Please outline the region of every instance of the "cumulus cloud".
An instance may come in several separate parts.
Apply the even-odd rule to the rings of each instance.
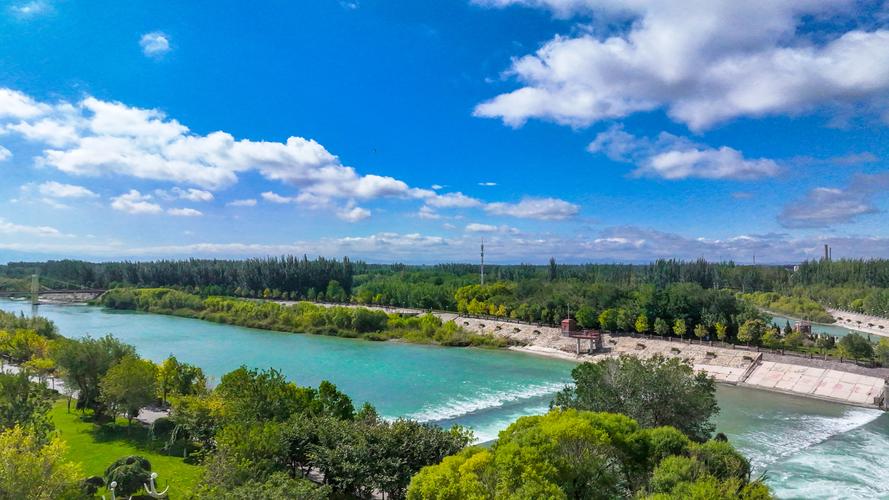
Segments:
[[[508,203],[502,202],[490,203],[485,206],[485,210],[490,214],[512,216],[512,217],[545,220],[562,220],[575,216],[581,208],[577,205],[557,198],[541,198],[525,197],[517,203]]]
[[[166,211],[166,213],[173,216],[186,217],[194,217],[201,216],[204,214],[200,211],[192,208],[171,208]]]
[[[6,148],[2,146],[0,146],[0,162],[5,161],[12,157],[12,153]]]
[[[0,119],[4,118],[23,119],[32,118],[48,111],[51,108],[47,105],[39,103],[30,97],[20,92],[6,88],[0,88]]]
[[[161,206],[150,201],[153,197],[150,195],[143,195],[138,190],[132,189],[127,192],[111,199],[111,207],[115,210],[121,211],[132,214],[158,214],[163,212]]]
[[[778,217],[779,223],[788,228],[817,228],[853,222],[861,216],[879,212],[873,201],[877,195],[884,194],[889,190],[889,173],[869,175],[856,175],[846,188],[835,188],[819,187],[812,190],[805,196],[786,205]]]
[[[347,206],[337,212],[338,217],[343,220],[354,223],[369,218],[371,215],[371,211],[362,207],[354,206]]]
[[[747,159],[740,151],[725,146],[714,148],[694,143],[686,139],[663,132],[654,140],[634,136],[626,132],[619,126],[613,126],[608,130],[599,134],[588,146],[588,150],[593,153],[603,153],[612,160],[632,163],[637,166],[633,175],[659,177],[672,180],[690,178],[748,180],[777,175],[780,170],[779,164],[770,159]]]
[[[159,58],[171,50],[171,47],[168,35],[158,31],[147,33],[142,35],[140,39],[140,45],[143,51],[144,55],[155,58]]]
[[[596,20],[598,26],[620,26],[614,29],[589,28],[574,36],[556,36],[536,52],[514,60],[507,74],[520,81],[521,87],[477,105],[476,116],[501,118],[508,125],[519,126],[529,119],[538,118],[573,126],[586,126],[597,121],[624,117],[637,113],[663,108],[672,118],[698,131],[737,117],[803,113],[825,106],[856,106],[878,114],[885,112],[885,96],[889,86],[889,30],[868,28],[873,22],[860,16],[859,3],[849,0],[830,2],[815,0],[757,0],[753,1],[715,0],[705,2],[645,0],[618,2],[611,0],[478,0],[482,4],[499,7],[516,4],[547,8],[562,17],[577,15]]]
[[[480,206],[482,202],[461,193],[438,193],[432,189],[415,188],[396,178],[373,174],[361,174],[313,140],[300,137],[290,137],[284,142],[240,140],[221,130],[204,135],[192,133],[189,128],[159,110],[132,107],[124,104],[87,97],[76,103],[41,103],[18,91],[0,88],[0,128],[43,146],[36,164],[77,176],[117,175],[189,186],[184,194],[178,187],[165,194],[157,193],[161,199],[174,196],[191,201],[206,201],[207,193],[235,184],[242,173],[253,171],[270,181],[278,181],[296,188],[298,192],[286,201],[343,212],[350,204],[381,198],[419,199],[437,208],[464,208]]]

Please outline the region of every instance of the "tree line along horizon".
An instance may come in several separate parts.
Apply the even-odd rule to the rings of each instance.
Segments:
[[[627,356],[579,365],[571,372],[574,384],[557,393],[545,415],[518,418],[488,447],[471,446],[472,432],[456,425],[449,428],[402,418],[384,420],[369,402],[359,407],[327,380],[316,388],[299,386],[274,369],[239,368],[222,376],[217,386],[210,387],[201,369],[171,357],[158,364],[139,356],[133,347],[111,337],[67,339],[48,320],[0,312],[0,332],[28,332],[48,342],[47,357],[53,360],[67,386],[68,411],[81,413],[78,420],[91,440],[132,439],[132,419],[148,404],[169,405],[171,416],[154,421],[138,447],[149,457],[172,456],[197,465],[202,473],[194,484],[179,484],[175,498],[270,499],[370,498],[380,494],[389,499],[513,498],[729,498],[768,499],[772,494],[761,478],[753,478],[750,462],[718,433],[711,419],[719,411],[713,379],[694,370],[686,361],[657,357],[645,361]],[[97,498],[115,481],[117,496],[139,495],[153,471],[168,479],[176,471],[156,467],[143,455],[104,457],[108,465],[103,474],[87,476],[76,456],[66,453],[68,435],[59,431],[48,411],[59,397],[29,375],[44,376],[23,364],[21,374],[0,374],[0,498],[73,499]],[[644,401],[663,401],[656,408]],[[72,409],[71,398],[74,389],[78,392]]]

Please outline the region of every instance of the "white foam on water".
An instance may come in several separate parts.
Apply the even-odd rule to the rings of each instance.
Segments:
[[[883,415],[883,411],[853,407],[840,417],[832,417],[813,415],[788,415],[783,417],[784,423],[777,426],[777,422],[767,423],[748,433],[741,439],[751,441],[756,449],[751,449],[740,443],[739,448],[750,458],[754,470],[763,470],[782,459],[796,455],[809,448],[868,424]]]
[[[769,483],[777,497],[784,499],[810,499],[817,498],[868,499],[889,497],[889,484],[885,479],[885,467],[889,460],[889,435],[868,427],[855,429],[841,436],[810,448],[775,465],[769,472]]]
[[[460,397],[451,399],[442,404],[425,406],[420,410],[406,417],[423,422],[430,422],[453,419],[481,411],[500,407],[523,400],[555,393],[566,387],[567,383],[549,383],[545,384],[533,385],[513,390],[494,392],[482,392],[472,397]]]

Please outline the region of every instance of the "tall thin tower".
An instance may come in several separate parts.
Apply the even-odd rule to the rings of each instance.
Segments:
[[[481,254],[480,277],[480,281],[481,285],[484,285],[485,281],[484,264],[484,241],[482,238],[481,243]]]

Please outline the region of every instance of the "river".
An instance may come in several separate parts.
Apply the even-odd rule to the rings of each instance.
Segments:
[[[405,416],[446,425],[458,423],[472,428],[480,442],[495,438],[498,431],[520,416],[545,412],[554,392],[570,380],[571,362],[500,350],[450,348],[270,332],[181,318],[76,305],[41,305],[39,313],[55,322],[62,334],[69,337],[111,334],[136,347],[141,356],[157,362],[174,353],[180,360],[198,365],[215,378],[241,365],[278,368],[290,379],[302,385],[316,385],[324,378],[333,382],[359,404],[370,400],[385,417]],[[889,487],[884,478],[889,459],[889,416],[883,412],[729,386],[719,386],[718,397],[722,410],[717,419],[718,428],[751,459],[757,474],[766,473],[767,481],[780,498],[889,498]],[[0,309],[30,314],[30,303],[0,299]]]

